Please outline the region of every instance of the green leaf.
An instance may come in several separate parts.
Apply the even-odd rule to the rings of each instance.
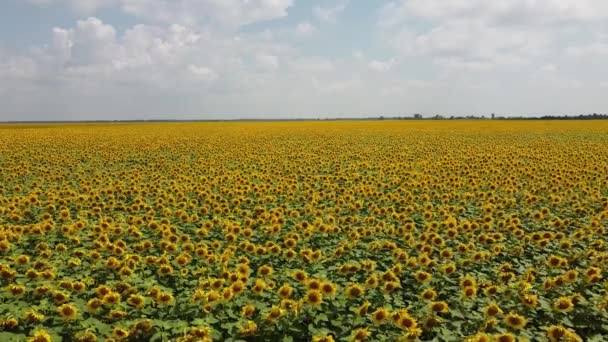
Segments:
[[[161,342],[167,340],[166,336],[163,332],[159,332],[155,334],[150,338],[150,342],[157,342],[155,341]]]

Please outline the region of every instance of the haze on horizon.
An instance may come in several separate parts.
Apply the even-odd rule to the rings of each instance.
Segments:
[[[0,14],[0,121],[33,120],[100,120],[366,117],[372,115],[399,116],[413,113],[455,115],[553,115],[608,112],[608,2],[601,0],[400,0],[386,1],[340,0],[2,0]]]

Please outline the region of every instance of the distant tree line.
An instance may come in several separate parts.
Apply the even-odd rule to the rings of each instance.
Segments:
[[[417,113],[412,115],[388,117],[384,116],[380,116],[363,118],[359,117],[325,118],[278,118],[274,119],[266,118],[224,119],[226,120],[216,119],[183,120],[159,119],[127,120],[85,120],[63,121],[0,121],[0,123],[130,123],[147,122],[151,123],[158,122],[224,122],[243,121],[250,122],[293,121],[318,121],[322,120],[329,121],[362,120],[608,120],[608,114],[596,114],[565,115],[559,116],[555,115],[535,116],[521,116],[517,117],[511,116],[507,117],[503,116],[497,116],[493,113],[488,116],[483,115],[479,116],[472,115],[462,116],[446,116],[438,114],[431,116],[424,116],[421,114]]]
[[[368,120],[608,120],[608,114],[600,114],[596,113],[590,114],[568,115],[563,115],[559,116],[555,115],[535,116],[525,116],[513,117],[497,116],[493,113],[487,117],[485,115],[477,116],[473,115],[461,116],[452,116],[436,115],[424,117],[423,115],[417,113],[417,114],[405,116],[388,117],[382,116],[365,118]],[[342,119],[346,121],[350,119]]]

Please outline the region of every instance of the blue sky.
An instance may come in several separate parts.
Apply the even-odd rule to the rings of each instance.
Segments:
[[[601,0],[396,0],[390,1],[340,0],[2,0],[0,12],[0,120],[185,119],[360,117],[374,115],[462,115],[495,113],[505,115],[608,113],[608,16],[608,2]]]

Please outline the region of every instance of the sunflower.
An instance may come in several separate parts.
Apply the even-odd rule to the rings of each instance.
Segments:
[[[322,281],[318,279],[312,278],[311,278],[306,281],[306,285],[309,290],[320,290],[322,285]]]
[[[255,306],[251,305],[246,305],[241,308],[241,313],[243,317],[247,317],[248,318],[252,316],[256,309]]]
[[[135,294],[131,294],[127,300],[127,304],[138,309],[141,309],[145,304],[145,297],[140,295]]]
[[[390,314],[388,310],[384,308],[380,307],[382,308],[377,308],[373,313],[372,311],[371,317],[374,324],[379,325],[383,324],[388,317],[389,319]]]
[[[538,302],[538,295],[534,294],[524,294],[521,298],[522,303],[527,307],[530,308],[534,308],[537,306]]]
[[[440,325],[442,321],[441,318],[434,316],[430,316],[426,318],[423,323],[423,328],[426,330],[431,330],[435,327],[439,326]]]
[[[56,305],[64,304],[64,303],[68,302],[69,299],[69,295],[63,292],[59,291],[54,291],[52,294],[54,300]]]
[[[428,288],[421,292],[420,297],[421,299],[426,300],[434,300],[437,296],[437,292],[432,288]]]
[[[4,328],[4,329],[8,330],[16,328],[19,324],[19,322],[17,319],[13,318],[8,318],[8,319],[1,321],[0,322],[0,327]]]
[[[324,296],[328,298],[333,298],[336,294],[337,290],[337,286],[333,283],[329,281],[324,281],[321,285],[320,289]]]
[[[241,294],[245,289],[245,283],[241,280],[240,279],[230,285],[232,286],[230,286],[234,294],[237,295]],[[257,281],[256,284],[257,286]]]
[[[352,341],[363,341],[368,339],[371,335],[371,333],[368,328],[357,328],[351,332],[350,339]]]
[[[112,331],[112,336],[119,340],[126,340],[129,335],[129,330],[123,328],[117,327],[115,327]]]
[[[454,273],[456,270],[456,266],[454,263],[450,263],[441,266],[441,272],[447,275]]]
[[[363,317],[367,315],[369,308],[371,304],[369,301],[366,301],[358,307],[355,311],[358,316]]]
[[[51,336],[50,335],[47,331],[43,329],[38,329],[40,330],[36,330],[28,340],[28,342],[51,342],[52,340]]]
[[[24,313],[23,317],[27,320],[34,323],[40,322],[44,320],[46,316],[38,312],[30,310],[25,312]]]
[[[228,288],[224,288],[221,293],[221,296],[224,301],[230,301],[234,297],[234,293],[230,287],[226,287]]]
[[[391,293],[400,287],[400,283],[395,281],[387,281],[389,282],[385,282],[382,289],[383,292],[388,294]]]
[[[524,316],[514,313],[511,312],[504,317],[503,321],[505,325],[511,328],[516,330],[520,330],[524,328],[526,326],[527,322],[526,318]]]
[[[21,285],[10,284],[8,288],[9,292],[14,296],[19,297],[23,296],[25,293],[25,286]]]
[[[312,337],[312,342],[335,342],[335,340],[332,335],[316,335]]]
[[[569,283],[576,282],[578,279],[578,274],[579,274],[577,270],[570,270],[568,271],[562,275],[562,278],[567,282],[571,282]]]
[[[379,280],[378,276],[374,275],[372,275],[368,277],[365,282],[366,287],[370,288],[374,288],[378,285],[379,281]]]
[[[492,340],[491,336],[485,333],[477,333],[477,334],[467,338],[466,340],[465,338],[465,342],[491,342]]]
[[[149,319],[144,319],[136,322],[133,327],[134,330],[142,332],[148,332],[152,330],[153,326],[153,322]]]
[[[76,292],[80,292],[78,293],[85,291],[87,286],[86,283],[85,283],[81,281],[77,281],[73,283],[73,290]]]
[[[416,320],[408,314],[402,314],[397,320],[395,324],[399,328],[403,330],[409,331],[417,328],[418,324]]]
[[[262,265],[258,270],[258,275],[262,277],[270,277],[273,273],[274,272],[272,267],[268,265]]]
[[[513,334],[509,333],[500,333],[498,334],[494,334],[493,336],[493,340],[491,341],[498,342],[515,342],[516,340],[515,336]]]
[[[461,288],[472,287],[477,287],[477,281],[475,277],[470,275],[466,275],[462,277],[460,281],[460,286]]]
[[[125,311],[121,310],[117,310],[113,309],[114,310],[110,310],[107,315],[107,318],[111,320],[118,320],[123,319],[129,314]]]
[[[268,321],[275,321],[282,317],[285,313],[285,310],[278,306],[272,306],[272,308],[266,313],[265,318]]]
[[[119,303],[120,303],[121,298],[120,294],[113,292],[111,292],[102,297],[102,303],[105,305],[115,305]]]
[[[500,293],[501,289],[499,286],[495,285],[491,285],[487,287],[483,290],[483,291],[486,296],[491,297],[489,296],[494,296]]]
[[[78,311],[77,307],[71,304],[63,304],[57,308],[57,310],[62,319],[67,321],[76,319],[78,315]]]
[[[289,299],[284,299],[280,301],[280,306],[288,311],[292,312],[293,314],[297,316],[300,312],[302,307],[302,305],[301,301],[297,301]]]
[[[557,299],[553,304],[553,309],[558,312],[563,313],[565,313],[570,312],[574,310],[574,305],[571,298],[569,297],[562,296]]]
[[[285,283],[277,290],[277,295],[282,299],[287,299],[292,297],[294,290],[289,284]],[[323,284],[322,287],[323,294],[326,295],[324,291],[323,290],[323,286],[326,284]]]
[[[431,280],[432,279],[432,275],[430,273],[423,271],[419,271],[415,272],[414,276],[417,281],[423,283],[421,282],[426,282]]]
[[[305,295],[304,298],[305,302],[311,305],[316,306],[320,306],[323,301],[323,296],[321,292],[317,290],[308,290]]]
[[[163,276],[170,275],[174,272],[173,268],[171,265],[165,264],[161,266],[160,266],[158,270],[159,275]]]
[[[244,337],[248,336],[252,336],[256,333],[258,328],[255,322],[254,322],[250,320],[243,325],[239,326],[239,334]]]
[[[496,302],[492,302],[488,304],[483,310],[486,316],[491,317],[497,316],[503,312]]]
[[[423,332],[421,328],[417,327],[415,328],[409,329],[409,330],[405,332],[396,339],[397,342],[406,342],[419,341],[419,337],[421,336]]]
[[[169,305],[173,303],[174,301],[174,297],[171,293],[167,292],[162,292],[160,293],[159,293],[156,299],[157,303],[161,305]]]
[[[258,295],[262,293],[266,287],[266,283],[262,280],[261,279],[257,279],[255,282],[254,287],[253,285],[252,290],[255,294],[259,294]]]
[[[560,325],[552,325],[547,328],[546,335],[548,339],[552,342],[561,342],[565,341],[570,342],[582,342],[582,338],[573,331]]]
[[[449,308],[448,304],[444,301],[439,301],[437,302],[431,302],[429,305],[430,310],[433,312],[440,313],[447,313],[449,310]]]
[[[467,286],[469,287],[464,287],[461,291],[463,297],[469,299],[470,299],[476,296],[477,292],[477,288],[472,286]]]
[[[217,291],[213,290],[212,290],[207,293],[206,299],[208,303],[216,302],[217,301],[222,297],[220,295]]]
[[[87,302],[86,307],[87,312],[91,313],[95,313],[96,312],[102,307],[103,303],[100,299],[96,298],[92,298],[94,299],[91,299]]]
[[[293,279],[301,283],[307,282],[306,281],[308,278],[308,276],[306,272],[302,270],[295,270],[292,275]]]
[[[80,342],[95,342],[97,341],[97,337],[94,333],[87,331],[85,332],[81,332],[77,334],[76,335],[75,341]]]
[[[199,339],[203,339],[207,337],[211,334],[211,329],[208,327],[194,327],[196,328],[191,328],[189,334]]]
[[[360,297],[364,295],[365,293],[365,289],[361,286],[357,284],[351,284],[353,285],[349,285],[345,288],[344,292],[347,298],[351,299]]]

